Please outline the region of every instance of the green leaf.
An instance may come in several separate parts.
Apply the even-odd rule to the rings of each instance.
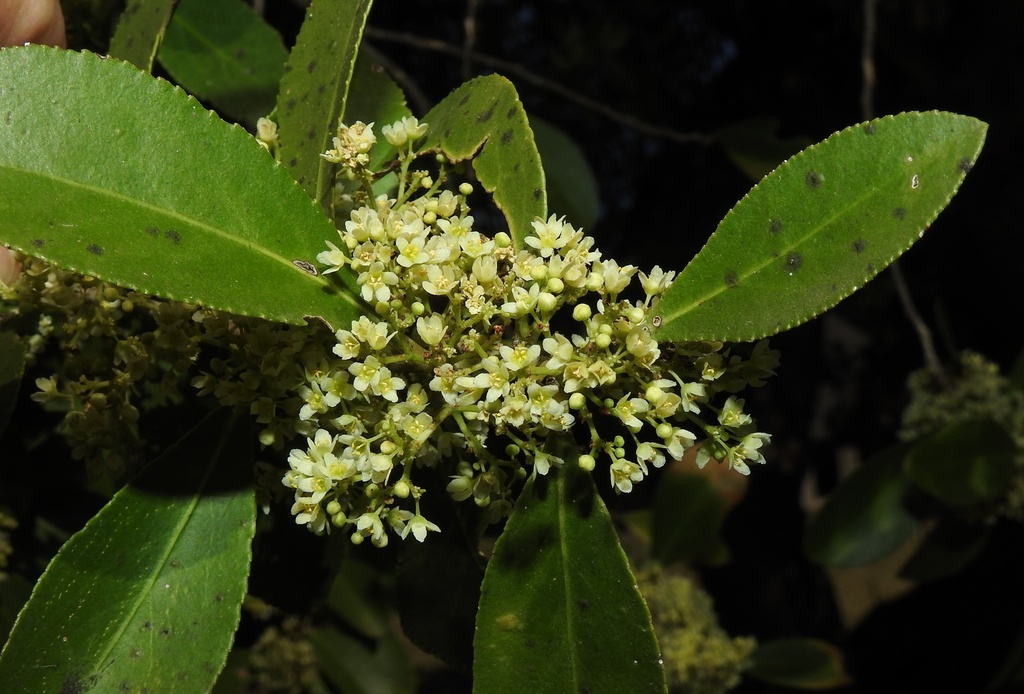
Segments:
[[[195,96],[215,106],[220,112],[251,125],[273,110],[278,87],[288,54],[280,35],[241,0],[180,0],[158,55],[161,64],[178,84]]]
[[[470,80],[459,87],[432,109],[423,119],[430,127],[421,146],[420,152],[441,151],[454,163],[471,158],[479,181],[486,191],[493,194],[493,199],[506,218],[516,248],[522,248],[526,237],[532,233],[531,224],[534,218],[547,218],[547,197],[544,172],[533,134],[513,83],[503,77],[494,74]]]
[[[530,121],[542,161],[547,187],[549,208],[564,216],[576,227],[589,228],[596,222],[599,212],[599,193],[596,178],[581,149],[563,130],[533,115]]]
[[[933,496],[949,504],[960,506],[993,500],[1006,492],[1014,477],[1016,447],[1012,438],[1000,425],[986,419],[961,422],[951,425],[917,443],[909,452],[904,462],[904,469],[910,480]]]
[[[842,654],[834,645],[817,639],[787,638],[761,643],[751,656],[751,668],[744,673],[753,678],[781,686],[807,690],[829,689],[848,685],[852,681],[844,669]]]
[[[940,579],[957,574],[977,558],[987,545],[989,537],[989,528],[977,523],[968,523],[952,516],[946,516],[941,519],[936,527],[926,535],[923,541],[900,571],[900,577],[918,583]]]
[[[483,585],[475,638],[474,691],[480,694],[508,692],[666,692],[663,670],[649,614],[618,541],[612,522],[589,474],[578,469],[571,440],[559,454],[566,456],[567,464],[527,483],[488,564]]]
[[[181,692],[188,694],[210,690],[225,662],[239,618],[251,555],[250,544],[255,530],[255,503],[251,483],[251,459],[248,422],[220,409],[206,419],[152,463],[62,547],[37,584],[0,657],[0,680],[10,692],[142,691]]]
[[[315,200],[326,208],[333,180],[333,166],[319,155],[329,149],[337,128],[339,117],[344,113],[358,50],[372,0],[317,0],[308,10],[296,43],[288,59],[277,99],[277,111],[281,159],[294,179]]]
[[[902,471],[902,462],[907,446],[895,446],[879,453],[863,463],[836,489],[808,527],[804,540],[804,550],[811,559],[824,565],[839,568],[860,566],[871,563],[889,554],[911,537],[918,527],[918,521],[905,507],[903,499],[911,485]]]
[[[725,501],[715,490],[710,477],[706,475],[669,470],[659,479],[653,505],[653,535],[652,556],[663,565],[668,565],[676,561],[694,562],[714,565],[724,563],[729,558],[729,550],[720,537],[720,529],[728,510]]]
[[[391,631],[378,641],[369,644],[332,626],[325,626],[314,631],[310,638],[316,652],[322,674],[337,690],[346,694],[377,694],[383,692],[390,694],[412,694],[415,690],[414,674],[407,650],[402,642]]]
[[[147,73],[152,71],[153,62],[174,12],[178,0],[129,0],[119,19],[108,49],[110,57],[122,59],[134,65],[139,69]]]
[[[848,128],[787,160],[753,189],[726,215],[713,235],[663,296],[655,318],[655,339],[671,341],[723,340],[748,341],[772,335],[804,322],[827,310],[868,281],[914,243],[950,200],[981,150],[987,126],[976,119],[949,113],[933,112],[890,116]]]
[[[0,332],[0,435],[4,431],[16,404],[19,392],[25,365],[25,349],[21,342],[16,335],[10,332]]]
[[[69,269],[150,294],[287,323],[301,324],[306,316],[321,316],[331,325],[347,324],[363,312],[351,289],[338,289],[329,277],[313,276],[293,264],[294,260],[312,261],[328,239],[336,238],[336,230],[254,139],[239,127],[226,124],[181,91],[122,62],[38,45],[0,50],[0,188],[6,192],[0,199],[0,241]],[[42,89],[41,84],[77,85],[62,90]]]

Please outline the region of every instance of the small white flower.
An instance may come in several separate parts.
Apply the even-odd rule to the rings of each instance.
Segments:
[[[429,126],[425,123],[419,123],[417,118],[412,116],[407,116],[392,124],[383,126],[381,131],[387,141],[397,149],[408,143],[413,142],[421,138],[426,134]]]
[[[440,343],[444,336],[446,330],[442,316],[438,314],[432,314],[429,316],[422,316],[417,319],[416,324],[417,333],[424,343],[432,347]]]
[[[416,540],[423,542],[426,538],[428,531],[440,532],[440,527],[418,514],[408,520],[401,532],[401,536],[403,541],[411,531]]]

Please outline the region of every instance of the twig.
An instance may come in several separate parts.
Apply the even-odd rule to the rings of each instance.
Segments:
[[[615,110],[600,102],[567,88],[560,84],[529,71],[516,64],[474,51],[470,51],[471,59],[477,63],[514,75],[536,87],[556,93],[566,99],[644,134],[680,143],[711,144],[715,139],[707,134],[677,131],[673,129],[650,124],[635,117]],[[406,33],[392,31],[368,26],[365,30],[365,35],[378,40],[400,43],[457,57],[463,56],[463,49],[441,40],[424,38]]]

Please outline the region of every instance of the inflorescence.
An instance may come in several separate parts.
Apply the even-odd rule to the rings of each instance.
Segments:
[[[283,484],[290,491],[295,520],[319,535],[335,527],[351,533],[352,542],[386,546],[390,532],[420,540],[439,528],[419,512],[425,475],[442,476],[453,499],[471,500],[497,520],[511,513],[516,482],[570,463],[592,472],[601,463],[614,490],[627,493],[654,468],[679,457],[699,439],[698,466],[714,458],[747,475],[749,463],[763,463],[768,434],[759,433],[736,393],[772,375],[778,356],[763,341],[745,350],[715,342],[659,344],[648,329],[653,309],[675,275],[656,267],[647,273],[602,257],[591,238],[557,216],[534,220],[531,233],[517,245],[505,231],[488,236],[477,228],[468,201],[473,185],[450,183],[454,169],[438,154],[433,173],[410,168],[420,155],[413,148],[428,126],[410,117],[381,130],[397,153],[397,185],[391,195],[371,192],[380,176],[367,169],[375,137],[372,124],[340,125],[333,149],[322,156],[338,166],[339,201],[351,204],[348,217],[317,258],[322,273],[352,272],[368,313],[333,333],[320,324],[289,326],[147,297],[23,257],[25,269],[13,291],[21,317],[37,316],[41,341],[55,338],[76,369],[38,380],[37,401],[60,404],[78,425],[78,456],[91,459],[125,426],[117,414],[129,410],[130,437],[139,437],[134,422],[155,380],[174,393],[189,371],[193,387],[223,404],[247,408],[261,427],[259,442],[270,454],[303,437],[306,444],[289,450]],[[77,354],[90,354],[106,365],[104,377],[90,376]],[[573,463],[555,453],[557,439],[572,439],[580,455]],[[272,153],[275,149],[273,126],[264,120],[257,132]],[[263,464],[260,479],[274,478],[273,468]]]

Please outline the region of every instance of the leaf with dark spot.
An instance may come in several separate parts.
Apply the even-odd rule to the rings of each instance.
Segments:
[[[453,164],[470,158],[479,181],[486,191],[492,193],[495,203],[504,214],[516,247],[522,249],[526,236],[532,233],[531,223],[536,217],[547,218],[547,206],[544,173],[532,131],[513,84],[499,75],[489,75],[471,80],[462,85],[431,110],[422,120],[430,126],[420,152],[442,152]],[[515,110],[515,114],[498,127],[490,120],[496,108],[505,113]],[[505,132],[510,132],[509,141],[502,147]],[[479,115],[473,117],[464,116],[465,111]]]
[[[563,439],[557,452],[567,463],[527,482],[486,567],[476,626],[474,666],[474,689],[481,692],[576,692],[588,687],[598,692],[666,692],[658,646],[649,616],[610,517],[590,474],[579,469],[574,443]]]
[[[320,316],[331,325],[343,325],[363,314],[352,272],[337,273],[345,284],[295,271],[293,258],[315,257],[338,232],[248,132],[227,124],[169,83],[152,78],[124,62],[41,46],[8,48],[0,52],[0,89],[15,118],[10,126],[0,126],[0,231],[0,241],[69,269],[149,294],[294,324],[303,324],[307,316]],[[39,90],[37,84],[89,84],[89,89]],[[52,133],[61,132],[62,147],[54,149]],[[150,229],[167,230],[161,235],[137,232]],[[45,249],[32,243],[44,238]]]
[[[965,175],[956,163],[965,159],[975,161],[984,141],[987,125],[973,118],[940,112],[927,112],[884,117],[867,124],[848,128],[790,158],[762,181],[729,212],[704,247],[677,278],[658,304],[662,323],[652,334],[657,340],[680,341],[710,340],[741,341],[758,339],[799,324],[823,312],[860,287],[913,244],[954,195]],[[729,271],[736,272],[737,282],[732,286],[724,281]],[[919,175],[920,184],[915,190],[907,183]],[[766,219],[769,233],[750,233],[751,229],[765,229]],[[856,243],[861,251],[849,253]],[[777,224],[783,210],[785,222]]]
[[[108,52],[110,56],[127,61],[146,73],[152,71],[153,62],[175,10],[177,0],[128,0],[109,43]]]
[[[328,198],[333,185],[333,165],[319,155],[329,149],[339,121],[345,112],[358,51],[372,0],[317,0],[315,8],[309,8],[294,47],[288,59],[288,64],[303,67],[287,72],[281,80],[277,101],[279,106],[278,125],[282,160],[287,161],[292,177],[301,184],[306,193],[326,210],[330,202]],[[341,42],[335,50],[324,52],[323,47],[333,37]],[[304,135],[311,131],[317,135],[303,141]],[[295,106],[296,99],[303,99],[301,107]],[[315,75],[307,68],[316,65]],[[288,104],[289,108],[281,109],[280,104]]]
[[[65,543],[36,585],[0,657],[0,682],[11,692],[55,692],[72,681],[100,691],[114,691],[120,681],[144,683],[151,691],[172,694],[210,691],[231,647],[247,585],[256,510],[252,485],[248,419],[225,409],[214,412],[156,459],[131,484],[119,491],[89,523]],[[214,605],[213,594],[227,596],[223,602]],[[183,662],[194,666],[182,671]],[[151,630],[155,618],[159,628]]]

